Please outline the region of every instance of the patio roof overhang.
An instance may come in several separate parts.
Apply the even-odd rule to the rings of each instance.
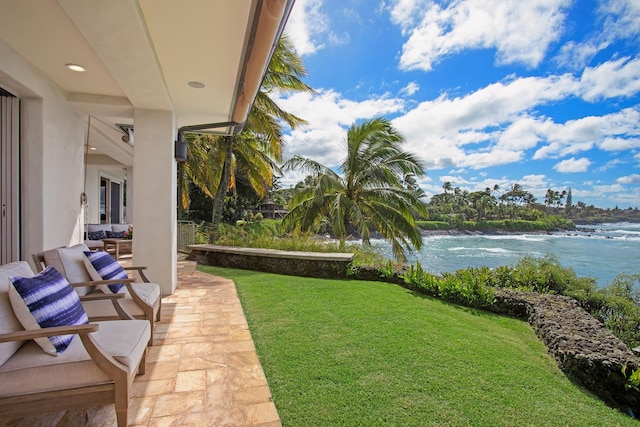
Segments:
[[[128,144],[123,146],[122,133],[119,124],[132,125],[134,109],[173,111],[179,128],[185,127],[203,132],[231,134],[241,129],[253,102],[278,39],[295,0],[183,0],[179,1],[169,0],[0,0],[0,39],[29,61],[62,89],[68,102],[82,112],[99,119],[91,122],[96,134],[101,136],[93,141],[100,153],[114,157],[121,164],[129,165],[133,150]],[[81,64],[87,71],[78,73],[69,70],[65,64]]]

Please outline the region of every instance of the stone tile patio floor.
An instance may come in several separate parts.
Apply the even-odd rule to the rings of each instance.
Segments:
[[[163,298],[162,317],[154,332],[154,346],[148,348],[146,374],[135,379],[129,406],[129,426],[249,426],[272,427],[281,425],[261,366],[233,282],[227,279],[197,272],[191,263],[180,261],[178,265],[178,287],[173,295]],[[18,419],[3,419],[0,413],[0,426],[116,426],[114,406],[110,405],[63,412],[31,416]]]

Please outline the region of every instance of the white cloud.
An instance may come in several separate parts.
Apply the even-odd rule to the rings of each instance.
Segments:
[[[537,107],[595,91],[594,87],[595,75],[610,70],[607,79],[599,81],[597,92],[607,97],[617,95],[620,81],[626,82],[628,96],[638,91],[627,77],[631,75],[627,67],[635,66],[636,60],[630,61],[623,60],[605,64],[615,64],[609,68],[605,66],[584,79],[568,74],[554,76],[517,78],[492,84],[461,97],[451,98],[444,94],[433,100],[423,102],[403,115],[394,119],[394,123],[405,135],[410,149],[426,158],[428,168],[461,167],[479,168],[522,160],[524,151],[539,147],[532,158],[537,159],[570,156],[596,147],[608,151],[636,148],[640,137],[640,105],[603,116],[591,116],[556,124],[551,118],[533,115]],[[469,144],[480,144],[477,152],[470,151]]]
[[[514,119],[520,114],[536,106],[552,101],[567,98],[574,90],[575,82],[570,75],[543,78],[528,77],[505,82],[494,83],[465,96],[451,99],[444,95],[434,100],[421,103],[414,109],[395,121],[398,126],[411,134],[424,135],[446,135],[450,137],[456,136],[460,130],[478,130],[497,125]]]
[[[283,108],[309,122],[286,137],[287,152],[311,157],[327,165],[336,165],[343,156],[340,144],[348,127],[356,121],[383,115],[399,115],[391,121],[406,138],[406,148],[422,158],[428,170],[450,168],[477,169],[523,161],[529,150],[534,150],[533,159],[576,157],[580,153],[596,148],[606,151],[616,151],[640,148],[640,105],[602,116],[589,116],[559,124],[535,111],[539,107],[597,91],[602,96],[617,96],[619,81],[634,82],[628,69],[635,67],[640,61],[623,59],[603,64],[578,78],[570,73],[540,77],[512,77],[504,81],[493,83],[463,96],[450,97],[445,93],[437,98],[414,105],[386,94],[362,101],[354,101],[333,90],[319,90],[317,94],[295,94],[275,101]],[[629,83],[628,94],[640,91]],[[605,75],[604,69],[610,73],[606,79],[595,78],[598,74]],[[404,89],[414,87],[410,82]]]
[[[619,165],[622,165],[627,163],[627,162],[621,159],[613,159],[602,166],[598,168],[599,171],[604,172]]]
[[[598,145],[601,149],[607,151],[623,151],[633,149],[640,148],[640,138],[633,138],[611,137],[604,138]]]
[[[307,123],[291,131],[290,135],[285,137],[287,155],[298,154],[311,158],[328,166],[336,166],[344,157],[345,153],[342,144],[349,126],[358,121],[400,112],[404,107],[404,103],[401,99],[395,98],[379,97],[358,102],[343,98],[342,95],[332,90],[319,89],[316,94],[300,93],[275,100],[282,108],[306,120]]]
[[[596,54],[605,49],[618,40],[633,39],[640,35],[640,3],[636,0],[601,0],[600,5],[596,11],[598,20],[601,24],[600,30],[594,35],[583,41],[569,41],[562,47],[556,61],[561,65],[576,69],[580,69],[589,64]]]
[[[569,173],[586,172],[591,164],[592,163],[589,159],[585,158],[581,158],[577,159],[573,157],[572,158],[561,161],[554,166],[554,168],[557,172],[564,173]]]
[[[637,140],[640,135],[640,128],[638,124],[640,120],[640,105],[633,108],[628,108],[616,113],[602,116],[590,116],[575,120],[568,121],[563,124],[549,123],[539,132],[548,143],[537,150],[533,157],[535,159],[561,157],[592,149],[595,146],[606,151],[620,151],[624,149],[637,147]],[[622,139],[621,135],[627,135]]]
[[[554,59],[558,64],[573,69],[580,69],[590,62],[599,51],[603,49],[603,45],[598,45],[593,41],[578,43],[574,41],[570,41],[561,47],[559,55]]]
[[[325,43],[319,40],[323,37],[331,34],[330,29],[328,16],[323,12],[321,8],[324,0],[297,0],[294,5],[286,25],[286,31],[290,37],[296,51],[300,56],[312,54],[326,46]]]
[[[407,96],[411,96],[413,95],[420,90],[420,87],[418,83],[414,81],[410,82],[404,87],[399,91],[400,95]]]
[[[593,101],[601,99],[621,96],[624,97],[630,97],[640,91],[640,59],[621,58],[617,60],[609,61],[592,68],[586,68],[583,73],[580,80],[581,84],[581,94],[584,99],[588,101]]]
[[[403,48],[399,67],[403,69],[419,69],[428,71],[445,56],[468,49],[496,48],[497,52],[497,63],[502,64],[520,63],[533,67],[537,66],[545,56],[548,46],[560,36],[565,15],[563,9],[570,5],[571,0],[505,0],[498,3],[490,0],[455,0],[444,6],[431,1],[407,0],[399,0],[394,3],[391,12],[391,21],[402,27],[403,33],[409,37]]]
[[[636,0],[602,0],[599,12],[605,15],[605,20],[604,29],[602,36],[607,38],[610,41],[637,37],[640,33],[640,3]]]
[[[522,78],[504,82],[495,83],[463,97],[451,98],[443,95],[434,100],[421,103],[405,114],[393,120],[394,125],[406,136],[409,149],[425,158],[428,169],[437,169],[451,166],[479,168],[509,163],[523,159],[523,150],[534,147],[538,142],[535,128],[540,124],[527,116],[527,112],[539,105],[566,98],[576,91],[577,84],[570,74],[543,78]],[[492,147],[474,153],[463,150],[463,146],[485,143]],[[516,123],[512,128],[508,125]]]
[[[620,177],[615,181],[621,184],[640,184],[640,174],[632,174],[632,175]]]

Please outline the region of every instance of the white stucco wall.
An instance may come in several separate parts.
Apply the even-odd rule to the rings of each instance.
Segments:
[[[62,91],[16,52],[0,41],[0,84],[21,98],[21,153],[22,239],[21,258],[29,260],[32,253],[57,246],[74,244],[81,241],[83,228],[83,216],[80,201],[83,186],[84,138],[87,121],[86,117],[69,106]]]

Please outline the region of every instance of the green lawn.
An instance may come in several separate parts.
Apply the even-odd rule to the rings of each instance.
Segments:
[[[436,299],[416,295],[405,289],[387,283],[303,278],[213,267],[198,267],[203,271],[234,279],[277,408],[284,426],[600,426],[638,425],[636,421],[612,409],[571,383],[560,371],[528,324],[521,321],[446,303]]]

